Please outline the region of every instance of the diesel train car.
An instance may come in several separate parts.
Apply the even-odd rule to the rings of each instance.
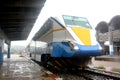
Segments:
[[[31,54],[31,58],[37,61],[39,61],[43,63],[45,65],[50,64],[54,65],[53,64],[57,65],[57,66],[58,69],[63,68],[61,69],[68,68],[73,68],[73,67],[82,69],[83,68],[87,65],[91,58],[91,57],[96,56],[98,56],[102,54],[102,49],[98,42],[97,42],[95,37],[95,33],[93,29],[89,23],[87,19],[88,18],[72,16],[65,15],[63,15],[59,17],[52,17],[48,18],[41,28],[40,29],[36,34],[33,39],[33,40],[31,44],[30,52]],[[42,43],[43,41],[45,43]],[[41,40],[42,42],[40,42]]]

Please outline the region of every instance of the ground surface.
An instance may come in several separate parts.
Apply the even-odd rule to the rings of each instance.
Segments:
[[[4,60],[4,62],[0,62],[0,80],[53,80],[53,78],[52,78],[43,71],[42,68],[35,63],[28,59],[24,57],[20,57],[20,55],[18,55],[12,54],[10,59],[7,59],[5,55]]]
[[[104,66],[106,68],[106,70],[110,70],[111,71],[112,69],[120,69],[120,61],[118,61],[120,59],[120,56],[102,56],[102,58],[106,58],[105,60],[95,60],[95,58],[92,58],[92,64],[93,64],[93,66],[97,67],[96,66]],[[109,59],[112,59],[113,58],[113,61],[112,60],[109,60]],[[100,57],[101,58],[101,57]],[[108,59],[108,60],[107,60]]]

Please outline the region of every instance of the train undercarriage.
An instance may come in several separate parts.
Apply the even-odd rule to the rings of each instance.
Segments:
[[[85,68],[87,64],[91,61],[91,57],[86,57],[88,56],[82,57],[77,57],[71,58],[67,58],[61,57],[63,58],[59,57],[61,58],[55,58],[50,56],[50,54],[42,54],[41,57],[41,64],[45,67],[53,67],[58,70],[77,70],[77,69],[81,70]]]

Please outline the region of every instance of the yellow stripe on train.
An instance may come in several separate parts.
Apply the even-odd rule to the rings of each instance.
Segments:
[[[73,31],[83,43],[85,45],[91,45],[91,39],[90,34],[90,30],[88,29],[77,27],[75,27],[71,29],[73,30]]]

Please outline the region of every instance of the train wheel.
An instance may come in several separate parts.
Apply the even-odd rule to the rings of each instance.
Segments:
[[[48,54],[42,54],[41,57],[41,62],[43,66],[47,67],[47,62],[49,61],[50,57],[50,55]]]

